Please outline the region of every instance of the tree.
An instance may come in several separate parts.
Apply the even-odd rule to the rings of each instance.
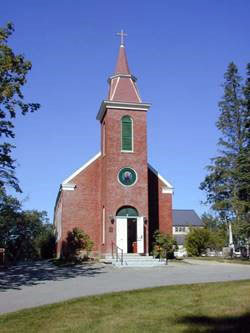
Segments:
[[[192,229],[191,229],[186,237],[185,242],[185,248],[187,249],[188,255],[193,256],[199,256],[204,253],[209,246],[210,245],[211,235],[209,230],[204,228],[194,228]]]
[[[40,258],[45,259],[49,259],[55,257],[56,253],[56,239],[54,230],[54,226],[50,223],[45,222],[42,227],[41,231],[36,238],[35,242],[35,246],[36,248]]]
[[[48,222],[47,213],[43,211],[41,212],[35,210],[27,211],[23,211],[21,208],[21,204],[17,199],[7,195],[3,191],[0,197],[0,247],[5,247],[7,259],[11,262],[15,262],[21,260],[42,258],[42,247],[46,239],[50,240],[49,244],[51,250],[49,255],[47,250],[47,257],[53,255],[52,238],[52,226]]]
[[[228,241],[228,236],[227,225],[222,221],[215,217],[210,214],[204,213],[201,218],[204,226],[204,229],[206,229],[209,231],[210,235],[209,243],[207,244],[209,248],[219,251],[221,251],[223,247],[227,245]]]
[[[24,103],[24,96],[21,89],[27,81],[27,76],[30,71],[32,66],[30,61],[26,60],[24,56],[20,54],[15,54],[12,49],[8,45],[8,40],[14,31],[13,23],[8,23],[5,28],[0,28],[0,136],[1,140],[0,145],[0,189],[5,189],[7,185],[13,187],[16,191],[21,192],[21,190],[15,175],[15,161],[11,155],[12,151],[15,147],[12,143],[8,142],[8,139],[12,139],[15,137],[13,120],[19,111],[23,116],[29,112],[33,112],[39,109],[40,105],[37,103]]]
[[[202,222],[205,228],[209,230],[217,230],[218,228],[221,224],[219,220],[215,217],[210,214],[206,213],[203,213],[203,215],[201,217]]]
[[[218,156],[212,159],[212,164],[207,167],[209,173],[201,184],[200,189],[205,191],[207,195],[206,203],[210,204],[212,209],[219,213],[222,220],[227,221],[235,221],[239,222],[246,219],[246,217],[249,213],[249,193],[250,188],[249,183],[249,117],[250,67],[249,63],[247,67],[247,78],[246,85],[242,84],[242,78],[239,76],[237,67],[234,63],[230,63],[224,76],[225,80],[223,85],[224,91],[224,95],[219,104],[220,115],[216,124],[221,134],[218,145],[220,147]]]
[[[0,247],[7,248],[8,246],[9,240],[11,239],[12,235],[12,231],[15,225],[16,221],[20,215],[21,213],[21,203],[15,198],[11,196],[6,195],[5,191],[0,189]]]

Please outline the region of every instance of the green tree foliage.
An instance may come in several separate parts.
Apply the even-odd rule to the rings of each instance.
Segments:
[[[92,250],[94,244],[92,240],[90,239],[89,235],[85,233],[82,229],[76,227],[71,231],[69,231],[67,235],[66,242],[63,243],[63,256],[66,260],[71,261],[77,261],[83,259],[87,259],[89,255],[89,254]],[[83,258],[81,258],[81,251],[85,252]]]
[[[204,228],[192,228],[186,237],[185,242],[185,248],[187,249],[188,255],[193,256],[199,256],[204,253],[205,253],[206,249],[209,247],[211,238],[210,239],[211,234],[209,230]]]
[[[206,203],[210,204],[212,209],[219,213],[222,220],[226,221],[229,219],[239,222],[249,220],[250,204],[249,200],[250,190],[250,162],[250,139],[249,135],[250,97],[250,63],[247,67],[247,79],[245,84],[242,83],[243,79],[239,76],[237,67],[234,63],[230,63],[224,77],[225,81],[223,85],[224,91],[224,95],[222,99],[219,103],[220,114],[217,123],[217,127],[221,133],[221,136],[218,143],[219,148],[219,155],[212,159],[212,164],[207,167],[209,173],[199,187],[206,192],[207,196]]]
[[[208,230],[210,234],[209,248],[219,251],[221,251],[223,247],[227,245],[228,243],[228,228],[227,224],[215,217],[210,214],[204,213],[201,218],[204,226],[204,228]]]
[[[13,120],[19,111],[23,116],[29,112],[35,112],[41,106],[37,103],[24,103],[24,96],[21,89],[26,84],[27,76],[30,71],[32,66],[30,61],[26,60],[23,55],[14,53],[10,46],[8,46],[9,38],[14,31],[13,24],[9,23],[4,28],[0,28],[0,140],[0,189],[4,189],[7,186],[11,186],[17,191],[21,192],[18,182],[14,172],[15,168],[15,160],[11,157],[12,149],[16,147],[9,140],[15,137]]]
[[[56,240],[54,230],[54,226],[51,224],[47,222],[43,224],[43,229],[42,227],[41,231],[37,237],[35,242],[37,251],[39,253],[39,257],[43,259],[49,259],[55,257],[56,252],[55,254],[56,246],[55,248]]]
[[[161,232],[158,229],[154,234],[153,253],[154,257],[165,258],[167,254],[167,258],[172,258],[173,256],[174,250],[178,248],[178,246],[176,241],[171,235]]]
[[[34,210],[28,211],[23,211],[21,208],[21,204],[17,199],[2,192],[0,199],[0,247],[6,248],[6,254],[9,261],[14,262],[21,260],[34,259],[41,258],[43,241],[50,239],[51,248],[50,257],[53,255],[54,247],[52,248],[52,226],[48,222],[47,213]],[[48,252],[48,246],[47,248],[47,254]]]

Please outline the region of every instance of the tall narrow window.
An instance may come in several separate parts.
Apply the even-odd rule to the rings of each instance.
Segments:
[[[130,116],[123,116],[121,122],[121,128],[122,132],[121,139],[121,150],[124,151],[133,151],[133,122]]]

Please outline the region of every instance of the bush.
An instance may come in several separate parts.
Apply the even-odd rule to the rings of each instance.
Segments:
[[[187,236],[185,240],[185,246],[187,250],[189,256],[199,256],[204,253],[205,253],[205,250],[209,247],[210,243],[211,237],[210,231],[204,228],[193,228],[195,229],[191,229]]]
[[[50,259],[55,257],[56,253],[56,239],[54,235],[55,234],[49,234],[41,240],[39,245],[40,249],[40,257],[43,259]]]
[[[173,258],[174,254],[174,249],[177,249],[178,247],[176,240],[171,235],[161,232],[157,230],[154,234],[154,238],[155,240],[153,244],[153,254],[155,257],[164,258],[167,256],[167,258]]]
[[[93,242],[90,238],[82,229],[78,228],[73,228],[73,230],[68,232],[67,238],[63,245],[63,255],[66,260],[71,261],[79,261],[88,259],[90,253],[93,247]]]
[[[185,246],[187,250],[189,256],[199,256],[205,253],[208,248],[215,251],[222,250],[222,249],[225,245],[227,240],[226,241],[225,233],[221,230],[210,230],[206,228],[195,228],[190,230],[190,231],[186,237],[185,242]]]

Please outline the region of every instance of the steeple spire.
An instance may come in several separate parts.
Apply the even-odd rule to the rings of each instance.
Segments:
[[[107,110],[111,109],[134,110],[139,110],[148,111],[150,107],[150,103],[143,103],[141,99],[137,88],[136,81],[137,81],[136,77],[132,75],[129,69],[125,47],[124,42],[124,37],[128,35],[122,30],[117,35],[121,37],[118,56],[115,71],[115,73],[109,77],[108,81],[109,85],[109,89],[107,99],[103,101],[100,107],[99,111],[96,118],[102,122],[104,116]]]
[[[115,74],[130,74],[125,48],[124,41],[124,37],[128,35],[121,29],[121,32],[118,32],[117,35],[121,37],[120,44],[119,52],[116,67]]]
[[[124,37],[128,35],[121,29],[121,33],[117,33],[121,38],[118,56],[116,65],[115,74],[109,78],[110,89],[109,90],[108,99],[112,101],[117,101],[133,103],[141,103],[141,99],[138,91],[136,85],[136,79],[130,72],[128,64],[126,52],[124,42]]]

